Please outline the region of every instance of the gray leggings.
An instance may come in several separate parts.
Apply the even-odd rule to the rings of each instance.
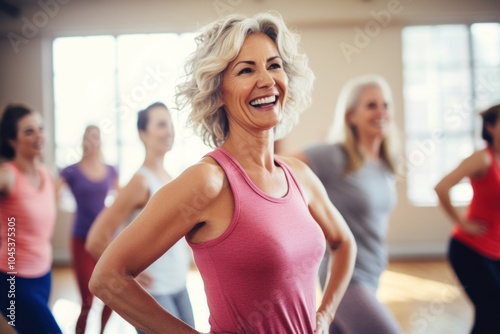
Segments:
[[[342,300],[334,320],[330,327],[329,333],[332,334],[391,334],[402,333],[394,317],[385,305],[381,304],[376,298],[375,291],[371,288],[364,284],[351,284],[348,288]]]
[[[153,295],[156,301],[161,305],[173,315],[183,321],[190,326],[194,328],[194,318],[192,309],[187,289],[185,288],[178,293],[174,294],[164,295]],[[146,334],[138,329],[136,329],[139,334]]]
[[[344,296],[340,304],[333,322],[330,327],[329,334],[396,334],[402,333],[396,320],[388,308],[377,300],[375,290],[367,284],[351,282],[348,287]],[[326,255],[320,267],[320,281],[322,288],[324,287],[328,269],[329,256]]]

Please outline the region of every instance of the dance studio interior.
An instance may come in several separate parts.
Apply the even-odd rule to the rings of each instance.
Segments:
[[[334,120],[338,96],[344,84],[353,77],[371,74],[384,77],[392,93],[390,108],[397,133],[393,139],[400,151],[392,180],[396,193],[396,203],[383,230],[388,262],[380,277],[376,297],[394,316],[402,333],[415,334],[469,333],[474,320],[474,308],[458,279],[447,256],[453,223],[440,204],[434,188],[440,180],[474,152],[487,146],[481,136],[481,112],[500,103],[500,1],[492,0],[171,0],[0,0],[0,106],[3,110],[8,104],[23,104],[42,114],[45,139],[42,161],[55,173],[79,161],[82,155],[82,135],[91,123],[100,129],[103,161],[117,169],[119,186],[125,186],[144,160],[145,151],[136,130],[137,112],[156,102],[162,102],[170,109],[175,135],[174,145],[164,158],[164,166],[173,179],[214,148],[207,145],[187,127],[186,114],[176,110],[175,90],[184,70],[184,62],[196,47],[195,38],[200,28],[215,20],[234,13],[250,16],[267,11],[278,11],[289,28],[300,35],[300,49],[306,54],[315,77],[312,92],[312,104],[300,114],[297,124],[284,138],[274,143],[275,154],[289,156],[326,141]],[[68,186],[64,184],[57,193],[57,214],[52,240],[52,279],[49,307],[63,333],[74,333],[81,305],[71,252],[71,238],[76,202]],[[195,262],[191,262],[186,282],[197,331],[210,332],[209,313],[203,282]],[[451,202],[464,215],[473,196],[470,182],[466,177],[451,189]],[[113,311],[103,333],[137,333],[134,327]],[[85,333],[99,333],[102,302],[95,298],[88,316]],[[115,192],[111,191],[106,198],[106,206],[111,205]],[[321,301],[322,291],[318,281],[317,304]]]

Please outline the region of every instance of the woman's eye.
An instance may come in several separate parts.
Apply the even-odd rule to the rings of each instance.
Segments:
[[[251,71],[253,70],[249,68],[245,68],[241,70],[238,72],[238,75],[249,73],[253,72]]]
[[[281,64],[275,63],[273,64],[271,64],[269,68],[272,69],[278,69],[282,68]]]
[[[370,103],[366,106],[370,109],[375,109],[376,107],[376,103],[372,102]]]

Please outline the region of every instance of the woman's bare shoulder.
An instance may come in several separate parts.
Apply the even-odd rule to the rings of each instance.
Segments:
[[[0,166],[0,198],[8,195],[12,189],[14,184],[14,174],[11,169],[7,167],[7,163],[1,161]]]
[[[174,182],[189,186],[196,191],[210,192],[214,197],[221,192],[227,182],[224,170],[212,157],[205,157],[197,163],[189,167],[174,180]]]

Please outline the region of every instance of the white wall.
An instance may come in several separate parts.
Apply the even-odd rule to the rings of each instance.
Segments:
[[[0,108],[10,102],[24,102],[44,112],[49,134],[49,143],[46,156],[49,163],[53,160],[53,108],[51,66],[51,42],[55,37],[76,35],[142,32],[177,32],[192,31],[221,15],[231,12],[250,14],[271,9],[278,10],[289,24],[301,33],[303,48],[309,56],[311,66],[317,76],[313,98],[313,106],[302,115],[300,123],[283,142],[283,151],[294,152],[323,139],[332,118],[333,107],[338,90],[347,79],[358,74],[369,73],[379,73],[387,78],[393,90],[397,124],[403,129],[402,73],[401,52],[401,28],[406,25],[419,24],[500,22],[500,4],[497,0],[460,1],[448,0],[437,1],[429,0],[374,0],[370,1],[330,0],[295,1],[277,0],[221,0],[165,1],[157,0],[141,1],[25,0],[21,18],[13,19],[0,12]],[[402,180],[397,183],[399,195],[398,205],[391,219],[388,241],[391,254],[416,256],[431,255],[442,255],[445,249],[450,226],[438,208],[415,207],[406,199],[406,183]],[[60,214],[54,241],[56,259],[67,259],[68,234],[71,215]],[[388,25],[373,33],[366,46],[359,45],[357,29],[363,31],[375,23],[374,13],[391,13]],[[339,48],[342,43],[359,46],[359,53],[352,54],[349,61]],[[6,36],[15,33],[23,42],[13,44]]]

